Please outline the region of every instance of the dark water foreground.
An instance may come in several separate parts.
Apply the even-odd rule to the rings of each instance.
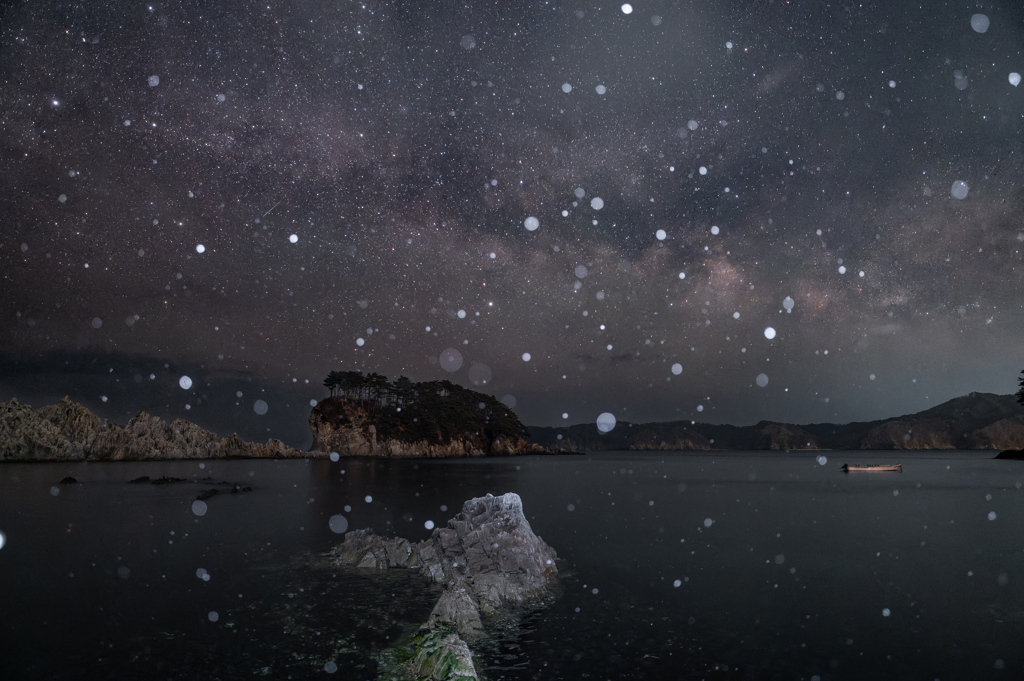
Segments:
[[[711,455],[662,453],[435,461],[228,461],[96,464],[6,464],[0,467],[0,529],[7,537],[0,554],[0,677],[22,679],[376,679],[378,652],[424,620],[439,592],[410,572],[376,576],[331,569],[320,556],[341,538],[330,530],[328,518],[341,513],[351,528],[367,527],[419,541],[429,534],[424,522],[445,523],[469,497],[517,491],[535,531],[559,553],[561,577],[552,603],[478,650],[477,668],[491,679],[1021,679],[1024,670],[1024,462],[995,461],[973,452],[907,454],[830,452],[823,467],[809,454],[732,453]],[[224,481],[252,487],[252,491],[210,497],[203,517],[192,512],[194,497]],[[896,461],[904,464],[903,474],[842,474],[840,464]],[[159,485],[126,483],[142,475],[187,478],[186,482]],[[70,474],[82,484],[57,484]]]

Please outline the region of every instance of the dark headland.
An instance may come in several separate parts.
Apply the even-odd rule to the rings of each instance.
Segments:
[[[102,418],[66,397],[56,404],[34,409],[13,399],[0,405],[0,461],[119,461],[238,458],[325,458],[331,456],[372,456],[388,458],[506,456],[617,450],[648,451],[773,450],[917,450],[942,449],[1003,451],[998,458],[1024,458],[1024,411],[1013,396],[974,392],[918,413],[870,422],[798,425],[765,421],[747,427],[684,421],[638,424],[620,421],[611,432],[601,433],[593,423],[559,428],[524,426],[512,411],[493,397],[444,381],[419,383],[379,380],[356,387],[343,383],[331,386],[332,396],[314,406],[308,421],[314,440],[310,451],[296,450],[273,438],[264,443],[247,442],[234,434],[222,437],[182,418],[169,423],[142,411],[123,427]]]

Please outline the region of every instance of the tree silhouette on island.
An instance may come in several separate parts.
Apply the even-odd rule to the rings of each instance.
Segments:
[[[487,442],[503,439],[514,441],[529,437],[528,430],[511,410],[492,396],[464,388],[447,380],[414,382],[402,375],[391,383],[386,377],[376,373],[364,374],[358,371],[331,371],[323,382],[324,387],[330,390],[331,396],[317,405],[320,410],[329,413],[334,420],[344,420],[345,407],[355,407],[366,413],[372,421],[378,438],[410,443],[423,441],[444,444],[470,436],[478,437]]]

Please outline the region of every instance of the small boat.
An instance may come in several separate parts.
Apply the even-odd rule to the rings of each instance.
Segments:
[[[845,472],[856,471],[879,472],[902,472],[902,468],[901,464],[878,464],[856,465],[844,464],[841,469]]]

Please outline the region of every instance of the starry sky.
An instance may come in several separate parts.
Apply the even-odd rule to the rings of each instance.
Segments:
[[[743,425],[766,419],[801,423],[862,420],[912,413],[971,391],[1012,393],[1024,361],[1024,87],[1024,8],[1019,3],[710,1],[670,2],[382,2],[377,0],[70,3],[46,0],[8,4],[0,17],[0,393],[39,407],[67,395],[120,424],[142,409],[167,418],[184,417],[215,430],[309,446],[306,418],[327,371],[356,369],[421,380],[446,379],[503,398],[529,426],[594,422],[603,411],[632,422],[689,419]]]

